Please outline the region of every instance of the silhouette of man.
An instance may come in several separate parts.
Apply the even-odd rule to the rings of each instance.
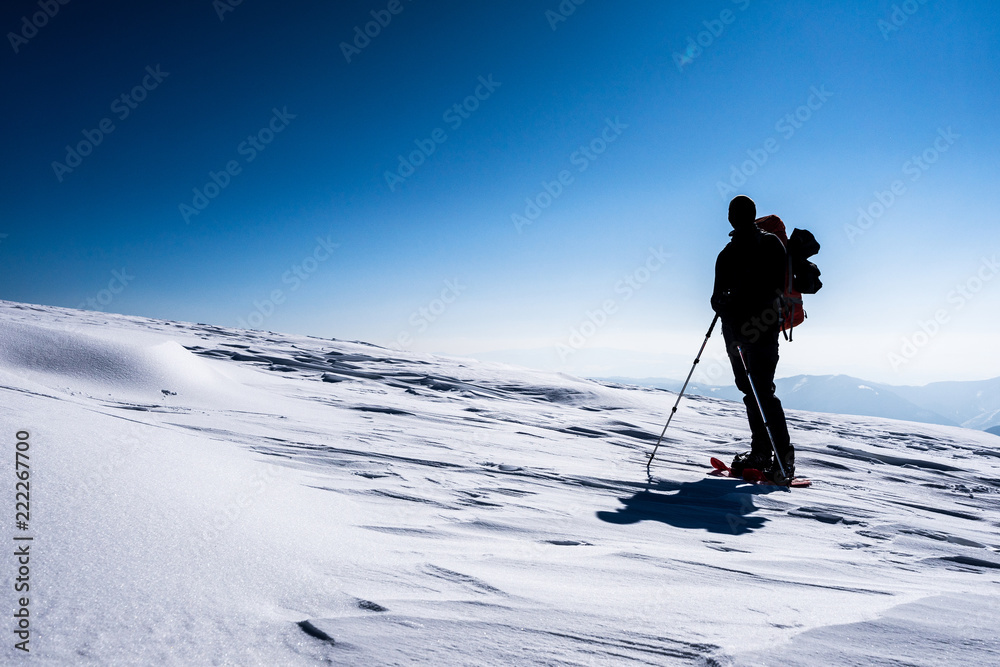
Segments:
[[[794,476],[794,455],[781,402],[775,395],[774,377],[779,356],[780,321],[777,315],[786,278],[786,251],[778,237],[760,230],[755,223],[757,205],[748,197],[741,195],[734,198],[729,204],[729,220],[732,225],[731,240],[717,258],[712,307],[722,320],[722,330],[737,386],[743,393],[752,435],[751,451],[736,455],[731,466],[737,475],[747,468],[760,470],[777,482],[782,483],[780,468],[773,459],[771,441],[761,413],[762,408],[788,479]],[[742,352],[761,405],[759,409],[738,350]]]

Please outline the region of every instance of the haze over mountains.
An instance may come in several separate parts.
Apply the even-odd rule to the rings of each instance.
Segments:
[[[799,375],[776,380],[777,393],[786,408],[819,412],[871,416],[984,430],[1000,436],[1000,378],[968,382],[939,382],[920,387],[879,384],[845,375],[810,376]],[[693,383],[688,386],[687,393],[742,401],[742,393],[734,386],[717,386]],[[684,382],[663,378],[630,379],[619,378],[602,378],[606,381],[678,391]]]

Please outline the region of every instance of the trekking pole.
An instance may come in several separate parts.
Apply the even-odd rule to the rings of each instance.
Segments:
[[[706,335],[705,339],[683,386],[679,394],[666,423],[653,451],[650,455],[646,466],[648,471],[655,456],[666,431],[673,417],[677,410],[679,403],[685,392],[688,384],[696,368],[719,319],[719,315],[716,314]]]
[[[771,429],[764,412],[756,389],[752,380],[746,360],[743,353],[742,347],[738,344],[736,345],[739,355],[759,411],[761,415],[766,430],[776,459],[783,478],[787,477],[785,470],[778,453]]]

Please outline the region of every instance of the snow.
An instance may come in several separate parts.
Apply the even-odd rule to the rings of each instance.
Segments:
[[[835,664],[996,664],[1000,656],[995,630],[1000,572],[1000,455],[994,435],[954,427],[790,411],[799,471],[813,479],[812,489],[790,490],[709,477],[708,458],[729,458],[748,438],[743,405],[713,398],[684,398],[647,479],[644,463],[677,396],[667,391],[604,385],[559,374],[385,349],[364,344],[0,302],[0,393],[3,399],[3,497],[13,498],[13,433],[31,432],[32,659],[47,664],[346,664]],[[6,608],[14,607],[12,549],[6,549],[2,572]],[[24,660],[7,632],[6,659]],[[2,523],[7,545],[15,535],[11,519]]]

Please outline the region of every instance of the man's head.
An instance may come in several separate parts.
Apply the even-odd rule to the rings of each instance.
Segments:
[[[753,223],[756,219],[756,206],[753,200],[744,195],[739,195],[730,201],[728,218],[734,228],[745,226]]]

